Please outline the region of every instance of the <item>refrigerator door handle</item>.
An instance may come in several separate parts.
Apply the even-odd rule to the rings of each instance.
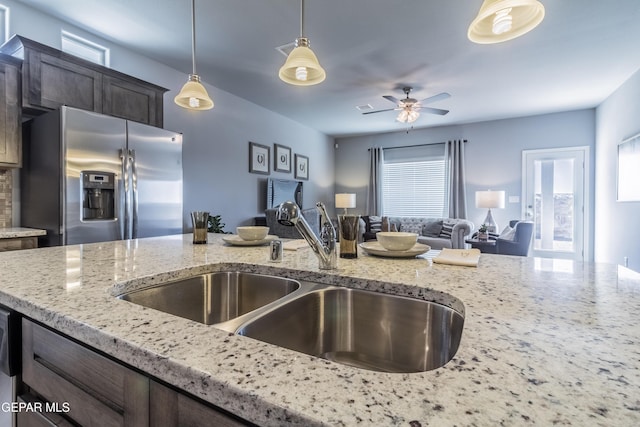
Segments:
[[[131,164],[131,171],[132,193],[132,238],[137,238],[138,232],[138,196],[137,175],[136,154],[136,150],[129,150],[130,154]]]
[[[121,224],[120,227],[121,239],[129,239],[129,176],[128,172],[129,168],[129,160],[128,149],[126,155],[124,149],[119,150],[121,162],[122,186],[123,191],[120,192],[119,200],[121,208],[119,209],[121,216],[120,220]]]

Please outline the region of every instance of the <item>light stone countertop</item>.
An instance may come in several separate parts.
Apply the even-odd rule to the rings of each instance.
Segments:
[[[19,227],[0,227],[0,239],[21,238],[30,237],[34,237],[46,235],[46,230],[35,229],[31,228]]]
[[[233,247],[224,245],[219,235],[210,234],[208,245],[191,245],[191,234],[165,237],[0,253],[0,303],[12,308],[135,367],[259,425],[416,426],[574,425],[640,426],[640,275],[618,266],[482,254],[477,268],[433,264],[427,259],[385,259],[361,255],[355,260],[339,259],[338,271],[320,271],[311,250],[285,251],[284,263],[267,262],[268,247]],[[145,308],[114,298],[118,292],[148,285],[162,280],[229,268],[274,274],[437,301],[461,309],[459,301],[464,304],[465,322],[461,344],[455,358],[441,369],[416,374],[387,374],[352,368],[218,330],[212,327]]]

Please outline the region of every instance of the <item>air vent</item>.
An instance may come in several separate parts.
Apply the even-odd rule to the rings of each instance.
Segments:
[[[366,111],[373,110],[373,107],[369,104],[364,104],[366,105],[361,105],[354,107],[358,110],[362,112],[362,111]]]

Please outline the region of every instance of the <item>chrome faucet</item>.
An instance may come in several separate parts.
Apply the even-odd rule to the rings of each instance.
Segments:
[[[337,269],[337,257],[336,232],[329,218],[324,204],[320,202],[316,203],[316,207],[320,213],[321,217],[320,237],[315,234],[301,213],[297,204],[287,201],[280,205],[276,214],[277,219],[279,223],[288,226],[295,226],[296,228],[308,243],[319,260],[319,269]]]

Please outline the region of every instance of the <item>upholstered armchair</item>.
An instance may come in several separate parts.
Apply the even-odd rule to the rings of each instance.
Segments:
[[[497,254],[523,256],[527,256],[529,251],[530,244],[533,233],[533,222],[528,221],[511,220],[509,226],[514,230],[510,233],[513,238],[506,238],[501,235],[496,239],[495,252]]]

